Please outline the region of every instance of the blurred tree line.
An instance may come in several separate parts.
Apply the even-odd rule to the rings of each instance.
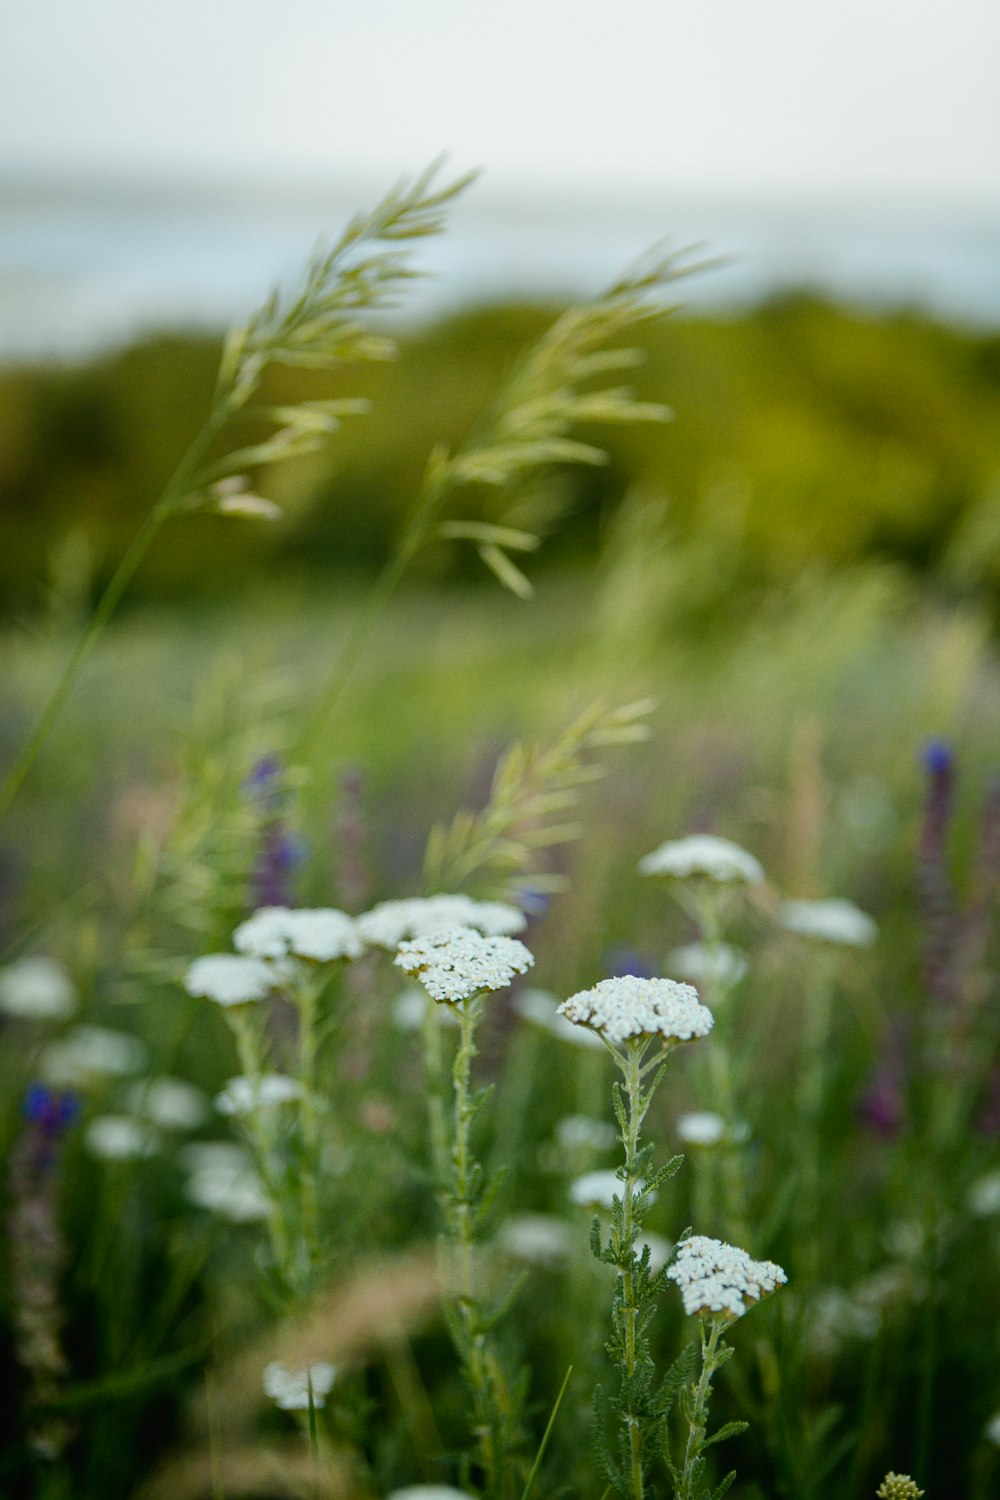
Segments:
[[[623,495],[668,502],[670,528],[686,542],[720,547],[733,595],[786,583],[805,568],[823,572],[871,557],[893,560],[948,592],[981,597],[1000,618],[1000,334],[978,335],[940,326],[912,314],[871,318],[801,296],[789,296],[735,318],[680,316],[647,330],[638,338],[647,356],[634,381],[641,396],[673,405],[675,423],[601,431],[610,465],[556,475],[564,515],[534,567],[557,566],[593,555]],[[135,584],[133,598],[220,597],[260,575],[293,579],[371,570],[385,557],[435,441],[456,442],[474,425],[524,348],[553,318],[556,308],[513,305],[468,310],[401,336],[401,358],[385,365],[344,369],[335,392],[298,369],[270,371],[265,399],[283,402],[314,394],[369,397],[371,413],[349,419],[322,453],[254,477],[257,490],[281,503],[284,520],[252,526],[220,516],[196,516],[167,527]],[[74,592],[82,603],[104,580],[205,416],[218,362],[217,340],[179,336],[151,340],[80,367],[0,370],[0,606],[21,615]],[[443,544],[423,559],[425,574],[442,581],[472,575],[479,565],[469,549]],[[488,517],[495,498],[486,491],[462,509]]]

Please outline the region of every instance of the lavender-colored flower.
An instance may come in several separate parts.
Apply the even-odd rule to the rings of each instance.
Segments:
[[[288,831],[286,820],[284,776],[281,761],[275,755],[265,755],[255,763],[245,784],[247,796],[259,808],[261,817],[259,850],[251,879],[250,901],[253,908],[290,906],[294,903],[291,882],[292,873],[303,857],[302,843]]]
[[[919,839],[917,876],[918,900],[924,934],[924,973],[928,992],[942,1004],[950,1006],[956,1000],[955,950],[958,932],[956,904],[947,865],[947,845],[954,804],[955,758],[949,746],[934,740],[925,749],[923,760],[928,776],[923,818]]]
[[[875,1134],[889,1139],[899,1134],[905,1123],[905,1100],[906,1062],[902,1035],[898,1027],[888,1027],[885,1032],[871,1076],[858,1105],[858,1114],[862,1123]]]
[[[75,1097],[35,1084],[29,1090],[22,1107],[27,1124],[10,1153],[9,1197],[10,1286],[16,1356],[28,1376],[28,1427],[30,1444],[39,1456],[50,1461],[61,1455],[69,1436],[69,1427],[59,1418],[49,1414],[60,1381],[68,1372],[68,1364],[59,1339],[64,1316],[59,1293],[59,1278],[67,1254],[59,1223],[56,1168],[59,1141],[78,1111]]]

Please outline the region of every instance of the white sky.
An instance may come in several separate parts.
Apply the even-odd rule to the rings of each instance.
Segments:
[[[996,0],[688,0],[309,0],[0,0],[0,166],[209,175],[398,176],[446,150],[456,168],[482,164],[495,188],[577,189],[656,186],[809,196],[832,193],[952,195],[1000,204],[1000,3]]]

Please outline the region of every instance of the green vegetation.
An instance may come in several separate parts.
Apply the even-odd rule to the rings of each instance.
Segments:
[[[905,317],[877,321],[803,299],[786,299],[733,320],[679,317],[634,333],[646,359],[634,377],[642,397],[668,400],[677,418],[667,429],[630,428],[600,439],[612,458],[607,468],[566,470],[561,497],[568,516],[538,564],[592,557],[623,494],[636,485],[649,499],[667,498],[675,536],[720,552],[712,610],[814,568],[824,573],[871,556],[897,562],[955,596],[985,598],[997,609],[1000,526],[1000,342]],[[286,511],[279,526],[252,530],[221,518],[181,522],[161,537],[137,584],[146,597],[206,596],[244,587],[246,579],[354,574],[382,563],[398,533],[435,441],[457,444],[474,428],[503,378],[553,317],[538,306],[471,310],[400,337],[400,358],[327,378],[321,393],[370,399],[371,411],[349,420],[328,447],[284,468],[263,490]],[[137,347],[77,370],[0,373],[0,521],[10,542],[0,559],[0,598],[19,613],[45,602],[46,584],[81,589],[104,578],[201,422],[212,390],[218,354],[215,341],[173,338]],[[285,406],[321,391],[316,376],[295,367],[266,376],[263,401]],[[475,577],[478,564],[459,543],[442,542],[421,564],[429,578]],[[478,501],[481,519],[493,519],[489,498]]]
[[[412,1483],[452,1484],[490,1500],[674,1496],[847,1500],[878,1493],[989,1496],[998,1475],[998,966],[1000,670],[996,658],[1000,344],[904,318],[881,323],[794,299],[734,321],[655,318],[676,266],[653,265],[580,309],[483,309],[400,337],[398,360],[367,316],[407,272],[395,240],[436,228],[443,203],[428,177],[393,196],[312,265],[302,298],[266,307],[224,347],[180,339],[132,350],[78,371],[6,374],[0,467],[5,627],[0,766],[20,766],[0,843],[0,1133],[8,1162],[1,1314],[6,1328],[0,1490],[41,1500],[210,1500],[308,1495],[379,1500]],[[428,949],[385,934],[378,902],[441,890],[524,908],[463,917],[463,969],[431,982]],[[696,831],[739,841],[739,878],[636,869],[655,846]],[[667,983],[663,1024],[623,1030],[617,988],[603,1010],[591,997],[602,975],[695,977],[701,999]],[[166,521],[99,640],[87,614],[148,516]],[[786,899],[835,897],[858,904],[833,938],[804,934]],[[304,942],[292,915],[241,927],[256,908],[336,908]],[[700,1303],[699,1276],[716,1263],[736,1278]],[[283,520],[251,523],[258,492],[281,505]],[[603,1170],[616,1186],[605,1208],[583,1174]],[[558,1026],[552,1012],[573,994],[579,1024]]]

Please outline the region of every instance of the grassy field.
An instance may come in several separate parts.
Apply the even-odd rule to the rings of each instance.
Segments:
[[[792,300],[731,326],[675,323],[646,333],[641,396],[677,406],[675,428],[615,426],[599,468],[569,418],[588,412],[572,321],[506,396],[494,392],[513,348],[544,324],[542,309],[495,310],[413,336],[399,362],[357,376],[376,411],[271,475],[286,518],[264,534],[188,509],[235,492],[188,473],[167,492],[176,511],[77,679],[0,833],[0,1125],[7,1161],[1,1492],[53,1500],[387,1497],[421,1484],[492,1500],[721,1497],[748,1499],[862,1500],[890,1470],[914,1476],[879,1494],[989,1497],[1000,1472],[997,896],[1000,891],[1000,669],[996,648],[996,343],[901,319],[885,325]],[[128,535],[192,430],[217,351],[186,341],[118,355],[91,370],[6,379],[15,419],[0,454],[14,548],[4,552],[0,763],[14,764]],[[485,585],[469,542],[503,579],[542,526],[541,477],[554,533],[530,600]],[[337,678],[383,559],[408,555],[415,493],[419,556]],[[434,937],[432,905],[409,909],[416,950],[377,903],[459,892],[460,933]],[[306,378],[280,369],[265,392],[295,433],[318,418]],[[553,1020],[556,1003],[607,978],[625,1010],[575,1024]],[[691,1257],[719,1257],[711,1288],[679,1297]],[[233,356],[230,397],[266,378]],[[631,397],[602,395],[604,417],[634,419]],[[667,840],[666,871],[651,877],[638,863]],[[628,301],[586,316],[629,326]],[[453,489],[465,508],[433,531]],[[451,954],[441,979],[424,943]],[[427,464],[435,434],[453,445]]]

